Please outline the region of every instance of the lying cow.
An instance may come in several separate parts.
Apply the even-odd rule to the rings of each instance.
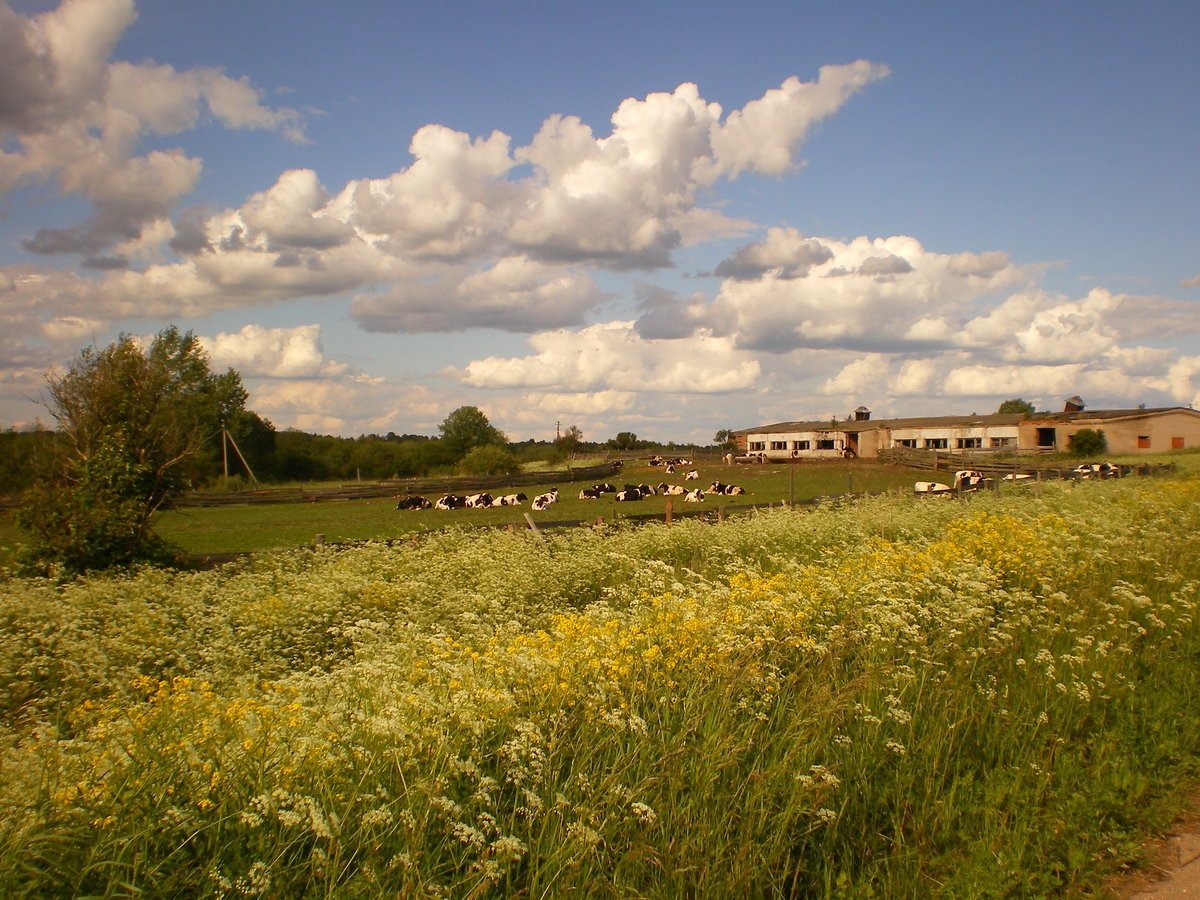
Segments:
[[[687,489],[682,486],[676,485],[671,485],[664,482],[657,485],[657,492],[662,495],[667,496],[679,496],[686,493]]]
[[[408,510],[429,509],[433,507],[433,503],[425,497],[415,495],[412,495],[399,499],[395,507],[396,510]]]
[[[705,498],[705,493],[701,490],[697,488],[686,492],[684,495],[684,502],[702,502]]]
[[[466,501],[464,497],[448,494],[438,499],[434,505],[437,510],[448,510],[461,508],[465,507]]]
[[[693,469],[688,471],[684,476],[684,480],[699,480],[699,472]]]
[[[736,485],[722,483],[718,481],[714,481],[710,486],[708,493],[728,495],[742,495],[747,492],[743,487]]]
[[[914,484],[914,493],[919,494],[951,494],[954,490],[951,486],[943,483],[919,481]]]
[[[639,487],[635,486],[628,486],[615,494],[614,499],[619,502],[640,501],[644,496]]]
[[[531,506],[534,511],[542,511],[559,500],[559,493],[557,488],[552,488],[550,491],[537,496],[532,501]]]
[[[522,492],[506,495],[495,498],[492,504],[494,506],[518,506],[523,502],[528,499],[527,495]]]
[[[479,493],[468,495],[465,499],[464,507],[473,509],[482,508],[489,508],[493,503],[493,496],[487,493]]]

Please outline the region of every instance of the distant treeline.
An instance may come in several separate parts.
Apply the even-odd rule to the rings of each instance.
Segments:
[[[268,483],[365,479],[376,480],[456,473],[462,454],[440,438],[410,434],[362,435],[352,438],[313,434],[295,430],[276,431],[253,413],[229,428],[234,440],[222,449],[220,435],[215,435],[208,451],[195,463],[190,474],[193,485],[199,488],[223,482],[226,466],[231,479],[248,480],[250,476],[237,451],[241,453],[257,481]],[[39,468],[48,465],[61,437],[50,430],[23,431],[0,431],[0,494],[14,496],[29,486]],[[506,448],[519,463],[565,463],[568,453],[601,453],[605,450],[674,449],[677,445],[638,440],[635,435],[624,433],[606,442],[527,441],[507,443]]]

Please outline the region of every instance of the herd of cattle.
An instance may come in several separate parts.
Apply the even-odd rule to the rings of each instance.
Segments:
[[[681,496],[685,502],[702,502],[708,495],[745,495],[745,487],[714,481],[706,491],[697,488],[690,490],[680,485],[673,485],[663,482],[655,486],[644,484],[636,485],[626,484],[620,489],[610,483],[603,483],[581,490],[578,496],[582,500],[595,500],[612,493],[614,501],[623,502],[637,501],[652,495]],[[399,510],[414,510],[431,509],[446,510],[463,508],[474,509],[509,506],[519,506],[529,498],[522,492],[495,497],[487,492],[467,495],[446,494],[435,501],[415,495],[399,498],[395,508]],[[534,497],[530,504],[533,511],[542,511],[559,500],[558,487]],[[692,470],[685,474],[685,480],[699,479],[699,472]]]
[[[914,487],[914,494],[954,494],[975,491],[992,486],[992,480],[977,470],[967,469],[956,471],[953,485],[937,482],[917,481]],[[1105,462],[1081,464],[1072,470],[1071,477],[1083,480],[1092,478],[1101,479],[1119,477],[1128,473],[1127,468]],[[1010,482],[1021,482],[1033,480],[1035,476],[1024,473],[1012,473],[1004,475],[1002,480]]]

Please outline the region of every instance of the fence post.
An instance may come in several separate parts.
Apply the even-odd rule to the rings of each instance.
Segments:
[[[673,498],[667,497],[665,501],[664,512],[665,522],[668,526],[673,523]]]

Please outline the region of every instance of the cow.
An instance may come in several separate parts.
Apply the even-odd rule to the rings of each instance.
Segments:
[[[595,485],[593,489],[599,494],[608,493],[616,493],[618,489],[612,484],[607,482]]]
[[[665,474],[674,474],[675,470],[675,465],[672,463],[668,463],[665,468]]]
[[[1028,481],[1034,479],[1033,475],[1026,473],[1010,473],[1003,476],[1003,480],[1007,481],[1016,482]]]
[[[702,502],[705,498],[705,493],[701,490],[697,488],[686,492],[684,496],[684,502]]]
[[[559,493],[557,488],[553,488],[548,492],[536,496],[532,501],[531,506],[534,511],[542,511],[559,500]]]
[[[619,502],[638,501],[643,500],[643,495],[639,488],[635,486],[627,486],[626,488],[616,493],[614,499]]]
[[[688,471],[684,476],[684,480],[699,480],[699,472],[693,469]]]
[[[919,494],[949,494],[953,492],[953,488],[949,485],[943,483],[919,481],[914,484],[914,493]]]
[[[741,495],[747,493],[743,487],[736,485],[722,483],[718,481],[714,481],[708,489],[708,493],[713,493],[727,495]]]
[[[518,506],[524,501],[528,499],[527,495],[522,492],[506,495],[495,498],[492,505],[495,506]]]
[[[479,494],[468,495],[465,499],[464,504],[466,508],[476,509],[477,508],[489,508],[493,503],[493,496],[487,493],[477,493]]]
[[[670,485],[664,482],[657,486],[658,493],[667,496],[679,496],[686,493],[687,489],[682,486],[676,485]]]
[[[396,504],[395,509],[400,510],[408,510],[429,509],[433,507],[433,503],[425,497],[414,495],[400,498]]]
[[[960,470],[955,473],[954,488],[960,491],[970,491],[977,490],[986,486],[987,480],[983,473],[977,470]]]
[[[600,492],[594,488],[585,488],[580,491],[578,497],[581,500],[593,500],[597,499],[601,496],[601,492]]]
[[[436,509],[443,510],[447,510],[461,508],[465,507],[465,498],[453,494],[449,494],[440,498],[434,505]]]

